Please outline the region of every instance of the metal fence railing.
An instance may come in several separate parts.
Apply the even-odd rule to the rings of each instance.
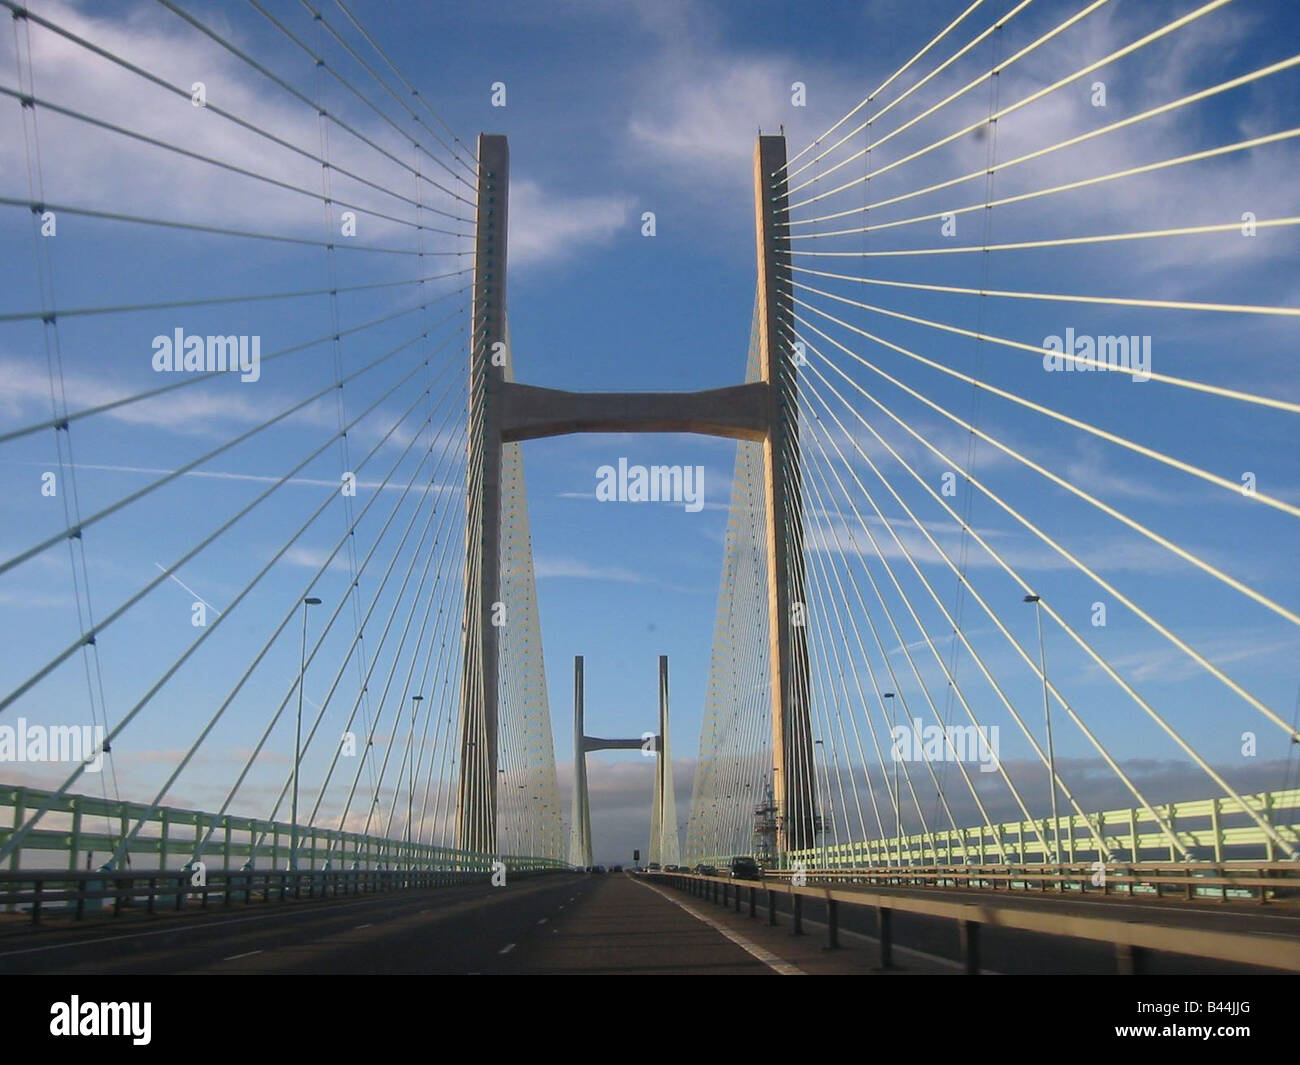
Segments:
[[[0,871],[0,909],[29,913],[34,924],[53,914],[71,915],[80,920],[90,913],[121,915],[128,912],[191,911],[294,899],[325,899],[368,895],[401,890],[489,883],[493,875],[490,870],[390,870],[344,869],[296,871],[265,869],[206,869],[198,883],[192,870],[175,871],[163,869],[123,872],[55,870]],[[551,869],[511,869],[507,863],[507,875],[516,878],[556,871]]]
[[[0,847],[5,846],[35,810],[50,802],[50,809],[8,857],[9,872],[32,868],[92,869],[103,865],[142,818],[144,822],[118,867],[128,871],[133,865],[166,870],[169,865],[188,866],[194,859],[229,870],[245,867],[284,870],[289,863],[293,830],[290,823],[107,799],[84,795],[62,795],[29,787],[0,785]],[[516,871],[567,867],[567,863],[550,857],[490,855],[377,836],[300,825],[295,864],[303,871],[330,869],[490,872],[494,861],[501,860]]]

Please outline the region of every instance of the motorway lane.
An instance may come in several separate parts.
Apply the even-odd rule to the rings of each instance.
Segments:
[[[546,912],[590,889],[586,878],[565,873],[514,881],[500,889],[484,885],[425,889],[356,899],[235,906],[205,914],[143,916],[61,925],[0,927],[0,973],[90,974],[226,973],[472,972],[493,958],[496,925],[513,930],[526,914]]]
[[[633,881],[626,875],[596,877],[589,896],[580,904],[548,919],[547,924],[521,940],[500,958],[495,971],[538,974],[719,974],[774,975],[772,967],[666,898]]]
[[[143,915],[83,922],[53,921],[37,929],[23,923],[0,925],[0,974],[125,975],[186,974],[258,975],[488,973],[663,973],[772,974],[773,967],[674,903],[623,876],[584,876],[565,873],[517,881],[499,889],[483,885],[389,893],[371,898],[240,905],[205,913]]]

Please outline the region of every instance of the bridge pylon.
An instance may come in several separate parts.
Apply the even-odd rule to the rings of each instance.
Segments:
[[[584,658],[575,655],[574,670],[574,778],[571,821],[570,864],[584,867],[591,866],[593,858],[588,780],[586,769],[586,753],[599,750],[637,750],[657,756],[652,797],[651,837],[647,861],[664,864],[677,864],[680,859],[680,845],[677,835],[671,768],[668,750],[668,657],[659,657],[659,683],[658,734],[645,733],[639,738],[608,739],[585,735]]]
[[[579,393],[517,383],[505,371],[507,214],[509,153],[504,136],[480,135],[473,313],[469,365],[469,460],[467,464],[467,540],[457,828],[458,847],[493,854],[497,848],[497,751],[499,686],[502,448],[505,443],[578,433],[693,433],[762,443],[764,456],[773,790],[777,810],[779,854],[814,846],[818,824],[809,711],[809,665],[805,623],[802,492],[799,453],[797,367],[794,351],[784,136],[759,136],[755,154],[755,183],[760,361],[759,379],[734,386],[687,393]],[[590,816],[575,805],[573,864],[590,865]],[[575,790],[586,791],[582,751],[575,751]],[[657,779],[658,794],[671,806],[671,780]],[[676,834],[675,814],[660,806],[659,819]],[[662,679],[661,708],[666,720],[666,674]],[[577,671],[577,697],[581,699],[580,664]],[[660,775],[671,773],[664,757]]]
[[[457,810],[457,847],[486,854],[497,852],[497,780],[500,626],[503,621],[500,597],[502,440],[500,431],[501,394],[505,380],[506,319],[505,315],[509,169],[508,145],[505,136],[483,134],[479,136],[475,255],[469,360],[469,429],[466,494],[467,522],[459,734],[460,767]]]
[[[777,814],[776,854],[783,862],[786,852],[814,847],[820,817],[817,808],[809,709],[809,664],[806,624],[802,483],[799,443],[798,363],[794,355],[793,300],[789,244],[785,137],[759,136],[754,158],[758,284],[757,307],[760,381],[767,385],[766,433],[763,440],[769,654],[771,672],[772,792]]]

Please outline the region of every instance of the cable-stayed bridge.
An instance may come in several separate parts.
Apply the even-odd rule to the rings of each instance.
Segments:
[[[585,899],[564,961],[536,943],[518,954],[539,970],[621,962],[603,935],[628,912],[648,950],[667,950],[691,894],[801,929],[816,922],[834,947],[867,940],[890,967],[895,912],[929,964],[989,968],[990,951],[1050,958],[1066,934],[1085,965],[1180,955],[1212,965],[1300,969],[1294,907],[1300,828],[1296,675],[1297,380],[1286,359],[1295,336],[1295,187],[1274,180],[1294,162],[1300,37],[1280,23],[1266,55],[1246,46],[1198,67],[1195,88],[1172,90],[1160,64],[1238,30],[1225,1],[1148,6],[1105,48],[1108,3],[968,3],[806,144],[761,132],[752,153],[755,300],[747,353],[729,386],[692,391],[574,392],[539,381],[510,335],[511,147],[503,134],[461,139],[441,107],[343,0],[286,14],[254,2],[256,45],[204,10],[160,0],[159,19],[272,95],[272,107],[236,83],[187,77],[104,20],[1,0],[16,30],[0,89],[6,99],[4,372],[8,510],[0,571],[7,633],[0,713],[0,893],[11,918],[172,915],[281,902],[308,926],[358,904],[418,925],[419,905],[493,907],[505,925]],[[707,687],[674,695],[703,709],[687,812],[679,826],[670,752],[668,664],[661,656],[657,731],[618,741],[586,736],[581,658],[575,673],[574,765],[567,796],[557,770],[522,444],[547,437],[615,433],[677,434],[736,442]],[[638,746],[657,761],[646,813],[645,861],[673,867],[637,880],[570,879],[594,860],[586,752]],[[661,966],[741,968],[733,932]],[[681,499],[683,471],[651,466],[628,499]],[[53,965],[97,965],[93,942],[53,941]],[[91,66],[130,108],[75,92]],[[763,886],[727,876],[735,856],[761,860]],[[470,942],[431,967],[482,968]],[[962,933],[956,953],[928,941],[955,920]],[[355,942],[357,965],[396,949]],[[742,964],[776,965],[748,947]]]

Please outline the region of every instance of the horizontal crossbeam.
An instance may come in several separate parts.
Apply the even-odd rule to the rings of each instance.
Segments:
[[[501,440],[511,442],[577,433],[655,432],[662,433],[691,433],[760,442],[767,434],[769,421],[768,384],[760,382],[694,392],[580,393],[503,381],[499,396]]]
[[[582,736],[582,749],[584,753],[600,750],[631,750],[644,748],[651,751],[659,751],[662,745],[660,736],[628,739],[606,739],[587,736]]]

